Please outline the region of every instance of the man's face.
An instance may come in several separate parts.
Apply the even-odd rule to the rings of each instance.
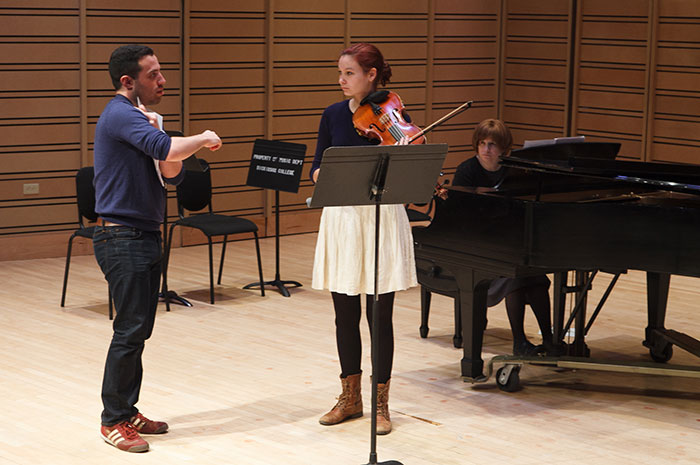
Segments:
[[[166,81],[164,77],[161,73],[160,65],[155,55],[145,55],[138,61],[141,69],[137,77],[134,82],[134,86],[135,96],[139,98],[142,104],[147,105],[159,104],[164,93],[163,85]]]

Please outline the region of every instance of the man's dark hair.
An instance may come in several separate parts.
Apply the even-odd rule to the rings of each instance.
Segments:
[[[136,79],[141,69],[138,61],[144,56],[150,55],[154,55],[154,51],[149,47],[141,45],[125,45],[119,47],[112,52],[109,63],[109,72],[113,85],[116,90],[120,89],[121,85],[120,79],[124,74]]]

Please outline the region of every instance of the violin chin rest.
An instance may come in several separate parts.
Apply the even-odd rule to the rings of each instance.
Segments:
[[[376,91],[366,96],[360,103],[360,106],[370,102],[375,103],[381,103],[387,100],[389,92],[388,90],[379,90],[381,91]]]

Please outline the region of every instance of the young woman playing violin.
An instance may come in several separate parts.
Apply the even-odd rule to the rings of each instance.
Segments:
[[[362,348],[359,324],[361,317],[361,294],[366,294],[366,315],[371,328],[371,311],[374,288],[374,233],[375,207],[370,206],[324,207],[321,218],[315,254],[312,285],[313,289],[327,289],[331,291],[335,314],[337,348],[340,360],[342,392],[335,406],[318,420],[323,425],[331,425],[363,415],[361,392],[361,360]],[[382,205],[380,229],[379,298],[379,365],[375,367],[378,385],[377,418],[377,434],[388,434],[392,429],[388,408],[388,397],[394,349],[392,318],[394,292],[417,286],[412,236],[404,205]],[[318,179],[323,151],[330,146],[351,146],[375,144],[379,142],[359,135],[353,122],[353,116],[366,96],[376,91],[379,84],[384,85],[389,82],[392,72],[379,50],[372,44],[360,43],[352,46],[342,52],[338,61],[339,83],[344,95],[349,99],[330,105],[323,113],[319,128],[315,157],[309,174],[314,182]],[[409,138],[401,135],[397,143],[406,144]]]

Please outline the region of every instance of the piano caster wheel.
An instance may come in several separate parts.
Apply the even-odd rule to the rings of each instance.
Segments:
[[[496,375],[496,383],[500,390],[507,392],[514,392],[520,389],[519,375],[520,367],[519,365],[505,365],[497,370]]]
[[[453,346],[456,348],[462,348],[463,344],[462,338],[460,337],[454,336],[453,339]]]
[[[671,359],[673,354],[673,348],[672,344],[667,344],[660,350],[655,346],[650,349],[650,355],[652,359],[656,362],[661,363],[665,363]]]

